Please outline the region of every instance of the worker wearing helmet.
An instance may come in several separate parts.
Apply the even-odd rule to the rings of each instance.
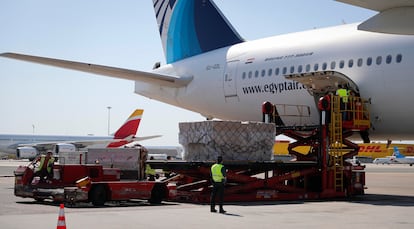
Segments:
[[[217,161],[218,162],[211,166],[211,176],[213,187],[210,202],[211,212],[218,212],[215,208],[215,202],[216,196],[218,196],[219,210],[219,212],[224,214],[226,212],[223,208],[224,189],[226,181],[226,170],[224,166],[222,164],[222,160],[223,160],[222,156],[218,156]]]

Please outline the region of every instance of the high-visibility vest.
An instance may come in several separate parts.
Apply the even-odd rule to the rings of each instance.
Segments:
[[[54,162],[54,158],[52,157],[50,157],[47,162],[46,169],[48,173],[51,173],[53,164]],[[42,155],[40,161],[39,168],[38,166],[38,171],[41,171],[43,169],[45,165],[46,157],[45,155]]]
[[[340,96],[343,102],[346,103],[348,102],[348,90],[346,89],[338,89],[336,94]]]
[[[149,164],[146,164],[146,168],[145,173],[148,175],[156,175],[156,172],[154,168],[153,170]]]
[[[211,168],[211,170],[212,178],[214,182],[222,182],[224,178],[223,174],[222,173],[222,168],[225,167],[221,164],[214,164]]]

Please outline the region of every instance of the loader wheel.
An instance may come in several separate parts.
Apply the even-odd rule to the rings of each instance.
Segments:
[[[151,198],[149,200],[150,203],[153,204],[160,204],[165,196],[166,191],[165,186],[157,185],[155,185],[151,193]]]
[[[35,199],[34,197],[35,201],[40,202],[42,202],[46,199],[44,198],[35,197]]]
[[[106,201],[106,190],[104,186],[102,185],[98,185],[93,187],[92,188],[89,194],[89,199],[95,207],[96,206],[103,206]]]

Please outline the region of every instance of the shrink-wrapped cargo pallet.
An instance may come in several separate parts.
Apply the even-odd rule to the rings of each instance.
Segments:
[[[205,121],[201,122],[179,123],[179,142],[184,148],[184,159],[188,161],[214,161],[219,155],[223,156],[223,159],[229,161],[267,161],[272,159],[272,149],[275,138],[275,125],[266,123],[256,122],[221,121]]]

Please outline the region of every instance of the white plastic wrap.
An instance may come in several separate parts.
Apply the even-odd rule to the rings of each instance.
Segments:
[[[276,130],[274,124],[255,122],[223,121],[205,121],[201,122],[180,123],[179,126],[180,131],[179,136],[179,142],[184,148],[184,159],[188,161],[215,161],[218,155],[223,156],[223,159],[229,161],[264,161],[271,160],[273,154],[272,149],[274,143]]]

